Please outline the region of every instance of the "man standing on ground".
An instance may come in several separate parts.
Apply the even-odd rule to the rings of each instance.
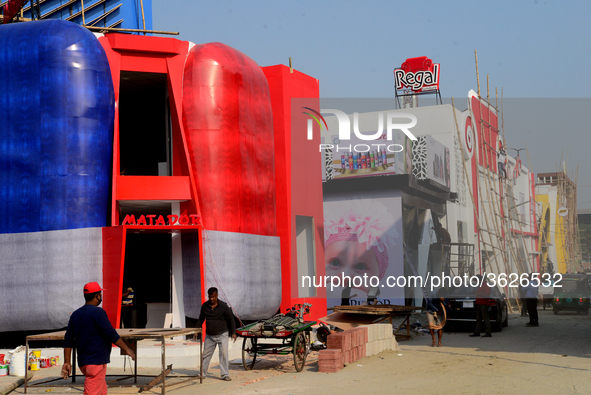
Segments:
[[[521,317],[526,317],[527,315],[527,311],[526,313],[527,307],[527,298],[526,296],[527,288],[521,285],[523,284],[519,283],[518,285],[520,300],[522,305],[521,308]]]
[[[533,272],[530,276],[529,284],[525,287],[526,293],[526,301],[527,309],[529,317],[529,322],[525,325],[528,327],[535,327],[539,326],[538,319],[537,305],[538,301],[538,292],[539,280],[536,285],[534,279],[534,275]]]
[[[113,343],[123,349],[135,361],[135,354],[124,342],[117,333],[109,321],[106,313],[103,309],[98,307],[102,301],[102,289],[98,283],[92,282],[84,285],[84,297],[87,303],[71,315],[65,336],[64,363],[62,368],[61,375],[64,379],[68,378],[71,372],[71,361],[72,349],[76,346],[78,365],[85,376],[84,389],[84,395],[107,395],[106,373],[107,365],[110,361],[111,348]]]
[[[481,275],[477,275],[478,281],[482,281],[482,285],[475,292],[476,298],[475,302],[477,311],[477,322],[475,332],[468,336],[473,337],[480,337],[481,328],[483,318],[485,323],[486,333],[481,337],[492,337],[491,331],[491,327],[488,309],[491,291],[486,278],[483,281]]]
[[[214,287],[208,289],[208,301],[202,304],[199,320],[200,326],[206,321],[206,335],[204,343],[203,365],[201,371],[201,375],[204,379],[207,373],[208,367],[216,347],[219,346],[219,361],[222,379],[226,381],[231,381],[229,374],[228,345],[228,338],[230,335],[235,343],[236,339],[236,329],[233,315],[228,305],[223,301],[218,299],[218,289]]]

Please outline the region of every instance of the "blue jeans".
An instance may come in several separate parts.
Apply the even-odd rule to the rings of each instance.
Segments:
[[[221,378],[229,377],[228,343],[228,331],[219,335],[206,335],[204,345],[203,364],[201,368],[201,373],[202,377],[205,377],[207,373],[211,359],[215,350],[216,346],[218,346],[219,352],[219,361],[221,373]]]

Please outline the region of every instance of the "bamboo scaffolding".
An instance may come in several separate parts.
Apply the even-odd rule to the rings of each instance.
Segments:
[[[493,213],[491,215],[494,228],[494,234],[496,237],[499,247],[503,246],[506,247],[506,238],[503,238],[502,233],[500,229],[504,228],[504,224],[501,216],[497,213],[496,208],[497,201],[492,202],[490,191],[493,190],[491,183],[495,181],[493,175],[493,181],[490,180],[491,172],[489,158],[492,153],[495,153],[495,160],[496,158],[496,150],[493,150],[491,144],[483,144],[485,153],[483,159],[483,167],[484,179],[486,183],[486,193],[489,210]],[[506,274],[510,273],[508,257],[504,248],[501,254],[504,272]],[[485,142],[484,133],[483,122],[479,122],[481,126],[479,131],[480,135],[480,141]],[[484,203],[484,195],[479,188],[483,211],[485,214],[485,220],[487,217],[486,209]],[[511,235],[510,232],[509,245],[512,256],[517,257],[513,248]],[[499,195],[498,203],[500,208],[502,206],[502,201]],[[500,268],[497,264],[497,273],[501,274]],[[510,295],[512,290],[510,287],[506,292]],[[497,218],[501,217],[501,224],[499,225]],[[486,103],[490,110],[491,104],[487,101]],[[489,127],[489,139],[490,137],[490,130],[495,128]],[[511,312],[513,312],[513,307],[509,304]],[[507,235],[507,231],[504,229],[505,235]],[[499,183],[501,187],[503,185]]]
[[[481,234],[480,230],[481,228],[478,210],[475,201],[472,190],[471,188],[468,188],[470,195],[477,225],[479,237],[480,242],[482,232]],[[452,99],[452,109],[454,116],[458,141],[461,141],[461,138],[455,110],[455,104],[453,96]],[[471,185],[466,166],[465,162],[466,161],[462,160],[463,169],[467,184],[469,186]],[[492,245],[492,238],[488,232],[487,233],[489,236],[489,240]],[[496,255],[492,255],[495,259],[496,262]],[[478,183],[480,187],[480,182],[478,182]],[[477,151],[475,149],[475,154]],[[488,223],[487,226],[488,229]]]
[[[485,206],[484,195],[482,192],[482,184],[480,176],[480,170],[478,170],[478,187],[481,206],[487,228],[487,229],[491,229],[488,219],[488,215]],[[484,167],[483,171],[485,180],[488,181],[488,157],[490,153],[490,144],[485,143],[483,146],[484,150],[483,161]],[[486,142],[484,138],[484,121],[480,115],[479,124],[479,141]],[[502,238],[498,232],[496,221],[493,222],[494,217],[490,219],[495,228],[495,232],[493,233],[497,240],[499,247],[503,244]],[[500,266],[493,249],[493,256],[497,272],[497,273],[501,273]],[[486,188],[489,208],[491,208],[491,201],[489,192],[490,186]],[[506,263],[503,261],[503,265],[506,272]],[[491,243],[492,245],[492,238],[488,232]],[[489,123],[488,127],[490,132],[491,127]],[[487,100],[487,104],[490,109],[490,105]],[[487,152],[487,144],[489,148]],[[488,256],[488,251],[486,250]]]
[[[515,204],[512,205],[507,203],[507,216],[503,215],[498,215],[501,219],[501,226],[507,237],[510,251],[514,262],[519,263],[521,259],[517,251],[518,250],[513,232],[511,214],[511,207],[516,208]],[[509,196],[507,192],[508,190],[506,177],[502,182],[499,176],[499,188],[503,190],[504,194],[500,192],[497,194],[499,201],[499,207],[504,209],[505,205],[503,203],[503,196],[505,197],[505,201],[510,198],[517,199],[513,196]],[[525,242],[521,239],[526,253],[525,259],[527,264],[529,264],[529,251]],[[521,220],[518,212],[516,214],[517,222],[520,228],[520,233],[522,238],[524,233],[521,227]],[[516,265],[520,278],[523,273],[519,264]],[[504,135],[504,121],[502,125],[503,129],[503,137]],[[529,179],[528,184],[529,186]]]
[[[496,174],[496,158],[499,152],[483,137],[486,131],[491,138],[491,130],[500,132],[497,126],[491,125],[489,120],[484,120],[480,113],[480,119],[475,120],[479,128],[478,133],[479,139],[482,143],[483,161],[482,166],[478,166],[478,175],[477,179],[481,213],[474,209],[479,231],[479,241],[488,255],[492,254],[492,261],[490,255],[488,260],[494,262],[497,271],[500,275],[502,266],[506,273],[510,272],[511,265],[509,259],[510,254],[520,275],[524,269],[529,271],[530,261],[529,249],[525,239],[522,224],[527,225],[529,220],[520,216],[515,203],[516,198],[508,194],[507,178],[503,181]],[[497,106],[493,107],[490,100],[489,76],[487,74],[487,97],[486,101],[489,111],[494,108],[498,115],[498,90],[495,90],[495,94]],[[477,53],[475,49],[475,60],[479,99],[483,101],[480,91],[479,71]],[[517,244],[517,239],[521,241],[525,254],[522,261]],[[504,112],[502,112],[502,127],[503,145],[506,146],[504,124]],[[487,229],[485,229],[479,225],[483,216]],[[469,187],[473,204],[475,200],[471,189]],[[506,202],[513,197],[512,205]],[[460,134],[456,119],[456,131]],[[485,186],[486,197],[483,192],[483,183]],[[515,235],[519,227],[519,238]],[[488,242],[484,239],[484,234],[488,236]],[[502,265],[497,258],[499,254]],[[496,246],[493,240],[493,235],[496,240]],[[467,173],[464,162],[464,172]],[[512,221],[517,221],[516,227]],[[470,179],[466,183],[470,186]],[[498,182],[498,189],[494,187]],[[494,161],[491,157],[495,154]],[[498,249],[500,254],[495,253]],[[531,198],[528,203],[531,205]],[[532,182],[528,178],[528,183]]]

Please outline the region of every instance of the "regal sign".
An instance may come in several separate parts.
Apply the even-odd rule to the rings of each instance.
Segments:
[[[439,82],[440,64],[434,64],[430,58],[424,57],[409,58],[402,64],[400,68],[394,70],[396,89],[409,89],[416,93],[439,90]]]

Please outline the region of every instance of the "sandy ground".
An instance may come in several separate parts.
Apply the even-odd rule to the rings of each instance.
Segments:
[[[470,328],[464,328],[463,332],[444,333],[443,347],[433,349],[429,335],[400,342],[401,352],[387,351],[375,356],[364,358],[336,373],[328,374],[318,372],[317,353],[311,353],[303,371],[297,374],[293,366],[293,358],[286,356],[264,357],[253,371],[245,371],[238,362],[231,365],[232,383],[219,380],[219,369],[210,368],[210,376],[202,384],[190,382],[167,388],[167,393],[174,394],[214,393],[219,394],[305,394],[316,393],[365,394],[392,393],[402,391],[407,393],[502,394],[591,394],[591,317],[565,312],[555,315],[549,310],[540,310],[540,328],[525,328],[526,319],[511,314],[508,327],[501,332],[493,332],[493,338],[469,338]],[[63,381],[64,386],[48,388],[30,388],[28,392],[36,394],[45,393],[62,394],[82,394],[82,388],[71,388]],[[126,394],[137,393],[138,388],[109,388],[109,394]],[[147,392],[154,395],[162,392],[159,387]],[[174,371],[178,373],[195,374],[190,371]],[[22,386],[12,393],[23,393]]]

